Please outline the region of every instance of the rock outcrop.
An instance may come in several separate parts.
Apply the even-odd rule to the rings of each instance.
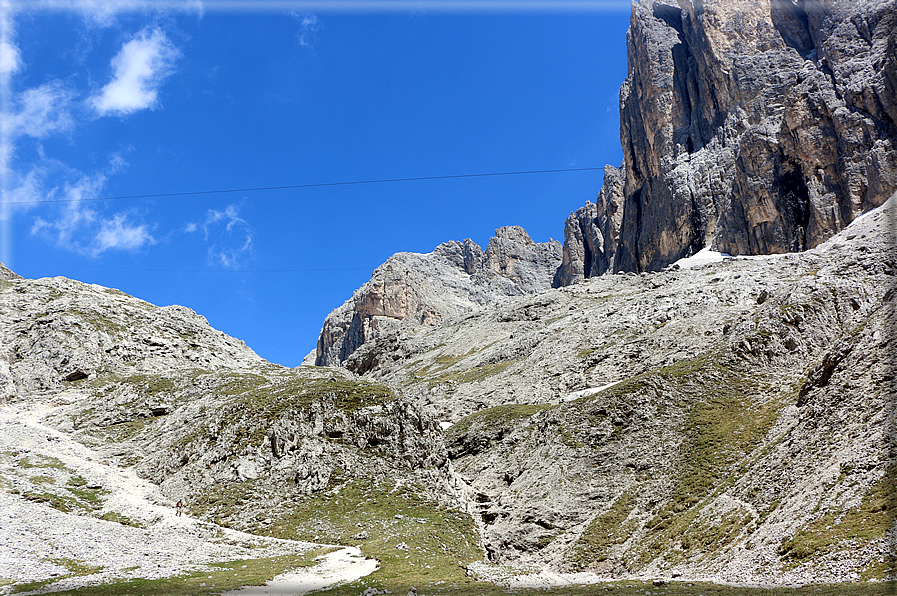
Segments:
[[[10,275],[0,282],[0,404],[8,418],[11,411],[40,411],[43,424],[82,443],[93,459],[131,469],[156,485],[172,503],[184,498],[190,517],[271,536],[345,543],[363,527],[370,527],[372,549],[396,539],[433,549],[437,539],[428,534],[417,539],[423,522],[412,519],[398,523],[396,516],[415,508],[433,518],[424,527],[442,537],[450,524],[466,542],[440,553],[446,560],[477,559],[475,526],[462,510],[438,421],[389,387],[362,380],[346,370],[308,366],[290,369],[264,361],[241,341],[212,328],[203,317],[182,306],[159,307],[112,289],[58,277],[32,280]],[[120,520],[121,510],[104,510],[99,496],[86,508],[66,502],[82,485],[44,486],[21,473],[15,493],[68,510]],[[0,452],[0,492],[9,489],[10,475],[24,456],[17,451]],[[378,500],[377,512],[361,504]]]
[[[198,368],[243,368],[257,366],[264,361],[242,342],[210,327],[205,318],[182,306],[157,307],[116,290],[59,277],[26,281],[17,276],[0,284],[0,310],[3,314],[3,323],[0,327],[0,346],[15,379],[17,399],[26,399],[30,394],[60,390],[72,382],[101,375],[157,374],[189,364]]]
[[[883,203],[897,188],[897,84],[897,3],[893,0],[680,0],[647,0],[633,4],[631,24],[627,37],[629,73],[621,89],[621,138],[624,157],[622,193],[617,176],[608,177],[597,206],[588,205],[569,217],[565,230],[565,265],[557,281],[562,285],[609,271],[654,271],[706,247],[736,256],[802,251],[820,244],[864,212]]]
[[[795,583],[881,578],[897,573],[888,554],[894,535],[894,381],[891,362],[897,296],[893,212],[894,197],[888,205],[865,215],[825,243],[799,254],[733,258],[695,265],[684,263],[662,272],[607,275],[532,296],[519,296],[442,322],[413,335],[386,334],[362,346],[345,364],[371,381],[401,386],[406,397],[444,422],[449,459],[472,491],[472,506],[481,518],[484,543],[492,563],[566,571],[588,570],[609,578],[632,576],[711,577],[730,582]]]
[[[623,212],[623,190],[625,179],[624,170],[606,166],[603,186],[594,204],[590,202],[570,215],[565,222],[562,264],[557,271],[554,282],[554,287],[563,287],[613,270],[617,248],[619,244]]]
[[[484,252],[473,240],[445,242],[429,254],[397,253],[374,271],[371,280],[355,291],[351,299],[327,316],[319,338],[315,363],[320,366],[338,365],[347,360],[361,345],[402,324],[409,327],[434,323],[447,316],[465,312],[494,301],[500,297],[527,294],[550,288],[561,260],[562,245],[558,242],[535,243],[520,226],[499,228]]]

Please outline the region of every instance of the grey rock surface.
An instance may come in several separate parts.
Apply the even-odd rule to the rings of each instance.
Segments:
[[[4,265],[0,262],[0,280],[8,281],[9,280],[21,279],[22,278],[9,269]]]
[[[52,454],[54,436],[77,440],[93,460],[90,470],[121,466],[154,483],[162,500],[185,499],[190,518],[268,536],[363,544],[402,557],[420,554],[449,569],[486,557],[491,563],[606,578],[678,578],[769,584],[854,581],[859,578],[886,578],[893,532],[894,386],[892,367],[896,266],[891,205],[861,217],[832,239],[803,253],[678,264],[661,273],[603,275],[572,286],[507,297],[426,326],[398,327],[362,345],[341,368],[309,367],[287,369],[266,362],[186,308],[154,306],[111,290],[60,278],[6,281],[0,288],[0,336],[9,362],[7,420],[26,412],[41,434],[42,453]],[[76,481],[73,469],[45,489],[84,508],[82,515],[105,515],[102,494],[90,502],[66,482],[98,491],[104,484],[92,475]],[[33,493],[45,474],[17,468],[21,453],[0,453],[5,483]],[[11,492],[4,496],[17,506],[28,498]],[[42,455],[35,465],[58,465]]]
[[[601,276],[573,286],[517,297],[448,319],[420,333],[389,333],[361,347],[345,364],[369,379],[402,387],[404,395],[444,422],[449,459],[470,488],[472,505],[482,518],[484,544],[492,563],[547,566],[558,571],[590,571],[609,577],[654,575],[715,578],[735,582],[851,581],[886,557],[892,518],[872,503],[892,488],[894,384],[890,366],[895,318],[895,258],[891,208],[869,213],[830,240],[809,251],[769,257],[730,258],[689,268],[677,265],[666,272]],[[857,527],[866,527],[867,539],[846,540]],[[806,544],[825,543],[809,553]]]
[[[608,271],[654,271],[707,247],[733,255],[755,255],[801,251],[821,244],[862,213],[883,203],[897,188],[897,120],[894,116],[897,61],[897,4],[892,0],[764,1],[746,0],[651,0],[634,4],[627,40],[629,73],[621,88],[621,137],[624,156],[622,199],[616,178],[610,177],[612,202],[599,197],[597,209],[586,205],[565,227],[565,265],[557,282],[564,285]],[[595,229],[616,240],[611,248],[596,250]],[[608,222],[622,216],[617,235],[608,234]]]
[[[35,280],[13,279],[5,282],[0,298],[3,321],[0,327],[0,341],[20,398],[27,398],[30,394],[56,390],[79,378],[95,378],[101,374],[155,374],[186,365],[215,369],[223,366],[240,368],[257,366],[264,361],[242,342],[210,327],[205,318],[182,306],[158,307],[115,290],[58,277]]]
[[[184,498],[190,516],[227,527],[275,537],[303,537],[320,542],[346,542],[359,532],[354,522],[381,523],[410,501],[427,512],[443,511],[430,529],[449,524],[455,534],[469,533],[462,550],[476,550],[472,522],[465,515],[437,420],[388,387],[362,380],[346,370],[307,366],[290,369],[266,362],[240,341],[212,328],[203,317],[181,306],[158,307],[118,291],[62,278],[32,280],[9,277],[0,284],[0,406],[47,412],[38,422],[79,443],[105,464],[126,468],[154,484],[171,503]],[[419,523],[414,520],[391,525],[382,534],[392,540],[396,535],[420,546],[429,538],[412,539],[405,531],[419,532]],[[382,500],[381,511],[341,509],[340,500]],[[63,483],[49,499],[63,507],[72,487]],[[3,470],[16,468],[16,450],[0,454]],[[449,549],[443,556],[453,558],[461,551]],[[459,526],[453,515],[467,519]],[[329,505],[332,517],[321,514]]]
[[[622,225],[625,175],[622,169],[606,166],[603,186],[594,204],[590,202],[570,215],[565,222],[563,253],[563,261],[556,274],[554,282],[555,287],[567,286],[608,272],[613,273],[616,251],[620,241],[620,229]]]
[[[431,254],[397,253],[375,270],[370,281],[354,292],[353,297],[326,317],[319,339],[315,363],[320,366],[338,366],[363,344],[404,323],[404,327],[432,324],[447,316],[465,312],[503,297],[530,293],[550,287],[561,260],[562,247],[559,242],[535,243],[519,225],[499,228],[484,251],[469,238],[463,242],[452,241],[439,245]]]

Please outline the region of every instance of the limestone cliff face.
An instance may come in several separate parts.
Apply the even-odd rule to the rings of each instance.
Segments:
[[[555,287],[567,286],[612,269],[619,240],[623,213],[623,185],[625,181],[624,170],[606,166],[603,186],[594,204],[590,202],[570,215],[565,222],[563,262],[555,277]]]
[[[401,324],[413,325],[434,323],[447,316],[458,314],[493,301],[500,297],[532,293],[551,287],[554,276],[561,262],[562,246],[556,241],[536,244],[519,225],[499,228],[484,252],[473,240],[452,241],[439,245],[431,254],[397,253],[375,270],[370,281],[354,292],[352,298],[336,309],[326,318],[319,338],[315,363],[319,366],[340,365],[364,343]]]
[[[893,0],[684,0],[645,0],[633,4],[631,24],[627,37],[629,74],[621,89],[622,190],[615,174],[608,177],[597,206],[586,206],[568,219],[565,234],[565,264],[556,282],[561,285],[608,271],[653,271],[706,247],[732,254],[766,254],[807,250],[836,234],[860,214],[883,203],[897,188],[897,101],[897,3]]]

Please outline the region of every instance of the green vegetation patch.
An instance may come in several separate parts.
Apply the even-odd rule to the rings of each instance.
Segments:
[[[194,497],[187,507],[188,513],[201,517],[219,525],[232,528],[231,516],[234,512],[250,503],[255,501],[256,482],[251,480],[246,482],[223,483],[213,485]]]
[[[179,389],[178,380],[159,375],[136,374],[123,378],[120,382],[131,387],[135,392],[144,397],[153,397],[162,394],[168,395],[174,393]]]
[[[130,440],[138,436],[148,428],[152,427],[157,418],[148,417],[102,426],[88,426],[85,430],[86,433],[105,442],[112,443],[122,443]]]
[[[478,349],[473,349],[462,356],[452,355],[441,355],[437,356],[434,363],[420,368],[413,371],[408,382],[419,381],[427,382],[431,387],[444,383],[455,383],[459,384],[479,382],[498,374],[519,361],[515,359],[505,360],[489,364],[484,364],[461,370],[449,371],[454,365],[475,353]]]
[[[254,397],[256,396],[255,391],[261,387],[268,384],[268,379],[260,375],[248,373],[227,373],[218,379],[218,384],[213,391],[218,395],[227,397],[232,396],[250,394]]]
[[[397,399],[393,391],[384,385],[363,381],[357,381],[338,378],[304,378],[291,375],[285,379],[279,379],[263,385],[260,380],[249,390],[235,395],[229,419],[234,421],[239,443],[250,444],[260,444],[268,427],[285,412],[305,408],[316,402],[328,402],[338,409],[349,414],[365,407],[384,405]]]
[[[266,414],[265,418],[274,419],[286,409],[306,407],[315,401],[332,400],[337,408],[346,411],[354,411],[366,406],[381,405],[395,399],[393,392],[386,386],[365,381],[357,381],[338,378],[305,378],[292,376],[286,379],[279,379],[264,385],[259,380],[252,390],[237,394],[239,404],[251,407],[256,413]]]
[[[94,489],[88,488],[85,486],[67,486],[66,489],[82,508],[91,511],[102,509],[104,503],[110,492],[102,488]]]
[[[423,487],[412,485],[397,486],[387,481],[357,479],[350,481],[322,495],[310,496],[293,503],[286,514],[275,520],[266,533],[277,537],[358,545],[367,556],[380,560],[380,569],[363,581],[366,586],[391,589],[411,585],[421,590],[436,588],[438,582],[467,582],[465,564],[483,559],[473,519],[465,513],[438,505],[435,495],[428,495]],[[354,538],[362,532],[367,532],[368,538]]]
[[[45,503],[56,509],[65,513],[71,513],[78,510],[87,511],[91,510],[76,499],[70,498],[66,498],[56,494],[47,492],[26,491],[21,494],[27,500],[38,503]]]
[[[450,442],[469,432],[474,428],[496,428],[511,425],[522,419],[528,418],[552,406],[545,404],[506,404],[490,408],[484,409],[464,417],[445,431],[446,442]]]
[[[680,558],[692,553],[712,553],[731,543],[752,520],[752,516],[747,510],[731,510],[718,519],[716,518],[698,519],[689,524],[686,530],[680,537],[681,552],[673,551],[666,556],[666,560],[670,562],[679,562]]]
[[[61,579],[90,575],[103,571],[103,567],[93,566],[79,560],[68,558],[55,558],[48,561],[66,569],[68,573],[61,577],[55,577],[51,579],[31,582],[18,583],[13,585],[11,593],[18,593],[36,591],[41,589]]]
[[[130,332],[128,328],[120,323],[112,320],[104,316],[97,312],[88,312],[77,310],[70,310],[65,313],[77,316],[80,320],[88,326],[111,336],[123,336]]]
[[[897,509],[897,494],[894,489],[897,482],[897,466],[891,466],[883,477],[874,484],[858,506],[843,512],[827,512],[808,524],[792,537],[785,539],[778,548],[778,554],[784,558],[789,567],[793,567],[809,560],[840,550],[858,548],[871,542],[885,538],[887,531],[894,526]],[[866,571],[864,579],[879,579],[897,573],[897,562],[892,555],[880,565]]]
[[[56,458],[39,454],[30,454],[27,456],[22,458],[17,462],[17,466],[22,469],[33,468],[51,468],[61,470],[65,470],[67,469],[64,463],[60,460]]]
[[[588,396],[563,405],[594,424],[601,422],[594,413],[630,407],[634,397],[649,398],[658,411],[678,410],[685,419],[680,431],[683,438],[674,467],[675,479],[670,498],[644,526],[645,536],[632,545],[626,555],[635,570],[681,544],[681,557],[708,556],[736,537],[751,520],[747,512],[737,511],[711,524],[698,521],[701,507],[723,491],[744,473],[784,407],[794,395],[789,394],[775,398],[770,397],[771,388],[758,372],[727,364],[717,354],[710,352],[697,357],[683,360],[628,379],[594,396]],[[602,557],[614,543],[609,540],[602,541],[586,533],[573,551],[576,565],[582,567],[590,563],[587,555]],[[629,513],[616,509],[626,501],[617,503],[607,519],[597,518],[594,522],[601,527],[624,521]],[[616,426],[614,434],[625,433],[625,426]]]
[[[56,480],[53,476],[39,475],[36,476],[32,476],[28,478],[30,482],[38,484],[45,484],[56,485]]]
[[[333,596],[358,596],[368,587],[377,587],[382,584],[394,594],[404,595],[411,586],[416,587],[419,594],[430,596],[506,596],[510,593],[519,596],[594,596],[598,594],[624,596],[644,596],[653,594],[667,596],[879,596],[894,595],[896,586],[892,581],[867,584],[812,584],[797,588],[753,588],[719,585],[700,582],[670,582],[660,586],[654,586],[651,581],[627,580],[608,582],[587,586],[568,586],[553,588],[516,588],[511,591],[507,588],[467,579],[456,582],[447,581],[441,584],[423,588],[409,581],[381,582],[370,577],[328,590],[327,594]]]
[[[580,359],[585,359],[587,358],[598,349],[596,348],[590,348],[581,350],[577,353],[577,357]]]
[[[120,514],[116,512],[107,512],[102,515],[99,518],[103,520],[118,523],[122,525],[139,528],[145,528],[146,526],[142,523]]]
[[[704,357],[662,369],[658,372],[667,382],[678,380],[678,391],[692,398],[684,431],[685,439],[680,449],[679,473],[670,499],[645,526],[649,534],[637,545],[639,563],[646,563],[665,551],[678,539],[682,546],[684,556],[695,554],[707,556],[733,539],[751,519],[741,512],[714,524],[695,523],[699,505],[717,495],[744,473],[751,454],[759,447],[786,404],[784,399],[766,400],[768,388],[762,385],[757,376],[728,367]]]
[[[275,576],[298,568],[312,566],[316,558],[330,549],[320,549],[301,554],[259,559],[241,560],[215,564],[210,569],[174,577],[158,579],[130,579],[94,586],[86,586],[77,589],[53,593],[63,595],[94,596],[152,595],[157,596],[193,596],[219,594],[242,587],[263,585]],[[39,585],[35,588],[30,584],[17,584],[14,588],[15,593],[39,588],[59,580],[55,577],[52,581],[34,582]]]
[[[629,537],[633,529],[638,525],[634,522],[625,523],[636,503],[636,496],[630,492],[625,492],[615,501],[607,511],[595,517],[580,537],[570,555],[570,563],[572,568],[577,571],[583,571],[592,561],[603,561],[607,559],[612,546],[624,543]]]
[[[517,360],[506,360],[500,362],[477,366],[465,371],[462,371],[448,375],[445,381],[453,381],[459,383],[470,383],[483,381],[487,378],[498,374],[517,362]]]
[[[108,492],[102,489],[95,490],[68,486],[63,492],[41,492],[32,490],[23,492],[22,496],[26,499],[38,503],[45,503],[58,510],[67,513],[89,513],[101,509]]]
[[[469,563],[482,560],[475,524],[468,514],[440,505],[435,495],[430,494],[421,486],[413,484],[397,484],[385,479],[364,478],[340,483],[332,481],[330,489],[323,493],[312,495],[296,494],[282,498],[287,502],[279,514],[268,511],[249,522],[239,522],[233,513],[263,497],[259,491],[263,489],[251,481],[220,487],[194,499],[189,508],[190,512],[219,523],[258,534],[280,538],[359,546],[367,556],[374,557],[380,562],[380,569],[357,585],[390,589],[411,586],[432,591],[448,582],[474,585],[467,577],[465,567]],[[352,594],[356,596],[367,588],[363,587]]]

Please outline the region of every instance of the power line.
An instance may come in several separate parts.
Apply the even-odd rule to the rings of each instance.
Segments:
[[[14,204],[32,204],[107,201],[133,199],[160,198],[246,192],[314,188],[418,181],[439,180],[533,174],[591,171],[603,170],[603,167],[588,167],[584,168],[574,168],[483,173],[432,176],[332,182],[245,188],[192,191],[165,193],[157,193],[138,195],[129,195],[75,199],[50,199],[30,201],[18,201]]]
[[[247,273],[313,273],[330,272],[353,271],[372,271],[377,267],[329,268],[289,269],[237,270],[215,269],[172,269],[140,268],[120,267],[97,265],[62,263],[51,261],[32,259],[21,259],[19,260],[35,263],[40,263],[58,265],[69,267],[81,267],[95,269],[126,271],[145,272],[178,273]]]
[[[290,11],[369,14],[374,13],[406,13],[410,11],[422,11],[440,13],[512,13],[527,14],[550,13],[582,13],[629,12],[631,0],[204,0],[200,10],[194,3],[181,0],[118,0],[114,12],[143,12],[147,10],[223,13],[270,13],[281,14]],[[44,0],[31,5],[16,6],[16,10],[37,11],[72,11],[89,8],[94,3],[83,0]]]

